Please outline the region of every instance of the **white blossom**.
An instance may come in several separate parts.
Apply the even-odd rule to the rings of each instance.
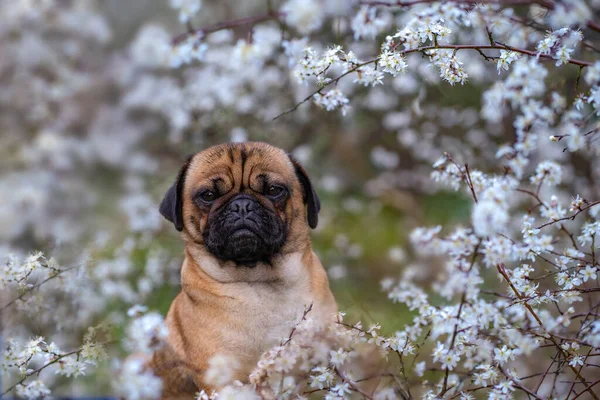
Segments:
[[[149,353],[161,347],[166,339],[168,334],[167,328],[161,315],[155,312],[151,312],[134,319],[128,329],[128,339],[129,347],[134,351]]]
[[[161,397],[163,384],[161,379],[154,375],[150,368],[148,368],[144,359],[133,357],[129,357],[123,364],[119,370],[118,379],[112,384],[118,393],[125,398],[133,400],[153,400]]]
[[[170,6],[175,9],[179,9],[179,19],[180,23],[184,24],[191,20],[194,16],[198,14],[202,7],[202,0],[169,0]]]
[[[320,5],[318,1],[314,0],[289,0],[281,6],[281,11],[285,13],[286,22],[291,26],[298,30],[299,34],[307,34],[315,30],[320,28],[323,22],[323,15],[320,11]]]
[[[316,94],[314,100],[317,105],[321,107],[326,109],[327,111],[331,111],[336,109],[340,109],[343,115],[346,115],[349,107],[349,100],[337,89],[332,89],[327,92],[323,95],[319,94]]]
[[[473,209],[472,218],[473,226],[476,234],[481,237],[491,236],[497,233],[500,233],[504,230],[509,218],[508,214],[502,206],[493,201],[489,200],[478,202]]]
[[[32,400],[35,399],[39,399],[50,398],[51,391],[46,387],[42,381],[38,380],[34,380],[25,385],[21,385],[21,384],[17,386],[17,394],[21,397]]]
[[[370,7],[365,5],[360,8],[358,12],[352,20],[351,25],[355,40],[362,39],[360,38],[374,39],[383,29],[387,27],[388,22],[385,16],[377,15],[377,9],[374,7]]]

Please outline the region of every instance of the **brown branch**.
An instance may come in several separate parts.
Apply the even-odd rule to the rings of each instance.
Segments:
[[[365,398],[369,400],[372,400],[373,398],[372,396],[365,392],[344,375],[343,375],[341,371],[336,367],[334,369],[338,375],[339,376],[340,376],[343,382],[348,383],[351,389],[360,394]]]
[[[23,378],[10,387],[5,391],[4,391],[0,397],[6,396],[9,393],[28,378],[34,375],[38,374],[43,370],[48,367],[71,355],[78,354],[83,351],[82,346],[76,350],[63,354],[55,359],[48,363],[43,365],[37,369],[23,377]],[[101,346],[107,344],[115,343],[115,341],[108,341],[101,343],[97,343],[93,346]]]
[[[460,50],[474,50],[481,53],[481,50],[508,50],[531,56],[538,56],[537,52],[530,50],[513,47],[504,44],[496,43],[493,45],[440,45],[426,46],[402,50],[397,53],[404,55],[419,52],[425,52],[431,50],[449,49],[457,51]],[[337,82],[342,78],[359,69],[364,66],[377,62],[380,58],[378,57],[359,64],[335,78],[329,81],[292,107],[274,117],[273,121],[296,110],[300,106],[308,101],[325,88]],[[583,67],[592,65],[593,63],[581,60],[571,59],[566,62]],[[539,58],[554,60],[550,55],[541,55],[540,53]]]
[[[285,347],[292,339],[297,329],[297,328],[300,324],[301,323],[306,320],[306,317],[313,307],[313,303],[311,302],[307,308],[306,306],[301,319],[294,327],[293,327],[287,339],[281,345],[281,347]]]
[[[584,390],[575,396],[572,400],[574,400],[576,399],[589,390],[591,395],[596,398],[595,394],[594,393],[590,391],[592,387],[600,383],[600,379],[594,382]]]
[[[519,383],[518,381],[510,377],[504,370],[504,369],[499,366],[499,368],[503,375],[509,380],[519,389],[525,392],[530,396],[534,397],[536,399],[540,400],[544,400],[544,399],[535,393]]]
[[[61,270],[60,270],[41,282],[27,289],[17,297],[10,301],[1,308],[0,307],[0,312],[5,310],[17,301],[21,299],[27,294],[38,288],[45,283],[59,276],[64,273],[74,269],[80,268],[82,266],[77,266],[73,267]]]
[[[464,305],[466,301],[467,289],[466,287],[462,294],[461,299],[457,313],[456,319],[457,319],[456,323],[455,323],[450,345],[449,347],[449,351],[452,351],[455,344],[456,337],[458,332],[458,326],[461,321],[461,313]],[[475,264],[477,257],[479,248],[481,244],[480,240],[474,248],[473,255],[469,268],[466,272],[466,279],[468,279],[469,275]],[[448,367],[446,367],[442,390],[440,392],[438,396],[441,397],[451,388],[447,387],[449,371]]]
[[[568,392],[569,394],[572,392],[576,393],[575,390],[575,386],[578,382],[577,381],[573,381],[571,386]],[[584,361],[587,361],[588,358],[592,352],[593,348],[594,347],[590,347],[586,356],[585,357]],[[579,373],[581,373],[585,365],[586,367],[587,363],[584,362],[579,368]]]
[[[347,71],[336,78],[324,84],[322,87],[315,91],[291,108],[279,114],[273,118],[273,121],[276,120],[282,116],[294,111],[301,105],[308,101],[317,94],[321,92],[324,88],[334,83],[336,83],[342,78],[364,66],[378,61],[379,57],[362,63],[357,64],[355,67]]]
[[[189,37],[194,35],[201,38],[208,34],[222,30],[230,29],[243,26],[252,25],[271,20],[277,20],[284,15],[284,13],[274,12],[269,12],[265,14],[223,21],[213,25],[194,30],[190,30],[173,38],[172,45],[176,45],[184,41]]]
[[[476,5],[477,4],[485,4],[514,5],[522,5],[539,4],[549,8],[550,4],[542,0],[476,0],[446,0],[446,2],[451,3]],[[371,1],[366,0],[361,1],[361,5],[376,6],[409,7],[417,4],[432,3],[440,0],[422,0],[404,1],[400,0],[393,2],[389,2],[377,0]]]
[[[498,272],[502,275],[509,285],[515,294],[519,299],[523,299],[522,295],[518,290],[513,284],[508,275],[503,265],[498,263],[497,268]],[[538,323],[540,327],[544,329],[547,333],[543,323],[537,314],[529,304],[525,301],[521,302]],[[570,368],[576,376],[586,388],[586,391],[589,387],[586,381],[578,371],[574,367],[569,365]],[[568,360],[568,356],[565,352],[555,340],[553,336],[550,334],[548,339],[555,345],[559,352],[561,352],[566,361],[567,358]],[[599,400],[598,396],[592,392],[590,392],[594,399]]]
[[[536,386],[535,390],[536,394],[538,392],[542,384],[546,378],[551,369],[553,365],[556,361],[560,354],[560,352],[557,352],[553,358],[551,363],[548,366],[546,370],[543,374],[536,374],[535,376],[543,375],[541,379]]]
[[[561,221],[570,220],[574,220],[576,216],[585,211],[598,204],[600,204],[600,201],[594,201],[596,202],[588,203],[587,207],[580,208],[577,212],[570,216],[561,218],[559,219],[553,220],[538,227],[535,229],[541,229],[545,227]]]
[[[472,181],[468,165],[469,164],[465,164],[465,168],[466,172],[467,180],[468,187],[470,188],[475,203],[478,203],[477,197],[474,188],[473,181]]]
[[[465,4],[474,6],[478,4],[497,4],[503,6],[515,6],[536,4],[544,7],[550,10],[554,10],[555,4],[549,1],[541,0],[444,0],[448,3]],[[438,2],[440,0],[420,0],[406,1],[398,0],[394,2],[389,2],[378,0],[368,1],[370,0],[364,0],[359,3],[363,5],[374,6],[403,7],[408,7],[419,4]],[[586,22],[586,26],[593,31],[600,32],[600,24],[591,20]]]
[[[587,27],[595,31],[600,32],[600,24],[590,20],[590,21],[587,22]]]

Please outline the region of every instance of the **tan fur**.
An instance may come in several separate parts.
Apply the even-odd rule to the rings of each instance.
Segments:
[[[303,193],[292,163],[286,153],[279,149],[263,143],[246,143],[213,147],[194,156],[190,162],[183,191],[183,209],[185,256],[181,271],[182,290],[172,303],[166,319],[169,330],[168,344],[153,357],[152,368],[164,381],[163,398],[191,398],[199,389],[214,390],[202,380],[209,361],[216,354],[230,355],[238,359],[241,365],[234,378],[245,382],[261,354],[288,336],[293,326],[299,321],[306,306],[312,303],[313,307],[310,316],[317,321],[327,322],[337,309],[324,269],[316,255],[312,252]],[[202,231],[207,224],[208,214],[193,203],[192,197],[201,186],[219,177],[225,194],[214,203],[213,208],[240,192],[252,194],[267,207],[274,207],[259,195],[258,174],[266,174],[287,183],[292,189],[285,208],[276,211],[288,227],[287,240],[280,252],[272,261],[272,265],[259,264],[253,268],[239,268],[231,262],[221,262],[203,247]]]

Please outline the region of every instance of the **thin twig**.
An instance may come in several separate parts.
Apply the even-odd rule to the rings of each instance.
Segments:
[[[554,10],[555,6],[553,2],[542,0],[446,0],[446,2],[451,3],[474,5],[479,4],[497,4],[503,6],[533,5],[532,4],[540,5],[550,10]],[[371,6],[408,7],[419,4],[436,2],[439,0],[418,0],[406,1],[398,0],[394,2],[388,2],[380,0],[363,0],[360,4]],[[591,20],[586,23],[588,28],[597,32],[600,32],[600,24]]]
[[[553,220],[547,223],[541,225],[536,228],[537,229],[541,229],[545,227],[561,221],[570,220],[574,220],[576,216],[585,211],[598,204],[600,204],[600,201],[597,201],[590,203],[585,207],[580,208],[579,210],[572,215],[558,219]]]
[[[481,50],[509,50],[523,54],[551,60],[554,59],[549,55],[543,55],[531,50],[518,48],[498,43],[492,45],[448,45],[426,46],[402,50],[398,51],[399,54],[404,55],[419,52],[425,52],[431,50],[439,50],[446,49],[458,51],[459,50],[475,50],[481,53]],[[364,66],[375,63],[380,59],[378,57],[359,64],[335,78],[325,83],[319,88],[297,103],[292,107],[277,115],[273,118],[273,122],[283,116],[292,112],[318,94],[326,87],[336,83],[342,78],[358,70]],[[566,62],[568,63],[581,66],[589,66],[593,63],[575,59],[571,59]]]
[[[76,350],[63,354],[52,361],[42,366],[30,373],[25,376],[20,380],[3,392],[1,397],[4,397],[19,385],[23,383],[26,379],[34,375],[39,374],[43,370],[48,367],[71,355],[78,354],[84,350],[81,347]],[[101,343],[96,343],[95,346],[101,346],[106,344],[115,343],[115,341],[108,341]]]
[[[504,266],[501,264],[497,264],[497,269],[507,282],[515,294],[519,299],[522,299],[522,295],[519,291],[513,284],[505,270]],[[526,301],[522,303],[529,312],[534,318],[538,322],[539,326],[545,330],[543,323],[537,314],[529,304]],[[579,379],[586,388],[588,388],[587,382],[585,380],[577,370],[577,369],[570,365],[569,364],[570,369],[574,372],[575,376]],[[565,359],[569,357],[555,340],[551,334],[548,338],[556,347],[562,354]],[[592,392],[590,392],[594,399],[599,400],[598,396]]]
[[[464,305],[466,301],[467,289],[465,289],[462,294],[461,299],[457,313],[456,319],[450,345],[449,347],[449,351],[452,351],[454,346],[458,330],[458,326],[461,320],[461,313]],[[477,257],[479,248],[481,244],[480,240],[474,248],[473,255],[469,268],[466,272],[466,279],[468,279],[469,275],[475,264]],[[446,367],[442,390],[438,396],[441,397],[450,389],[447,386],[449,371],[448,367]]]
[[[38,288],[45,283],[59,276],[64,273],[81,267],[81,265],[77,266],[60,270],[41,282],[29,288],[24,291],[17,297],[10,301],[1,308],[0,309],[0,313],[6,309],[16,302],[21,299],[27,294]]]
[[[592,394],[593,397],[597,398],[595,394],[589,390],[594,386],[600,383],[600,379],[594,382],[584,390],[575,396],[572,400],[574,400],[581,396],[583,394],[588,391],[590,391],[590,394]]]
[[[213,25],[201,28],[195,30],[191,29],[184,33],[173,38],[172,44],[176,45],[186,40],[188,37],[193,36],[203,37],[208,34],[219,31],[249,25],[255,25],[255,24],[271,20],[277,20],[283,16],[283,13],[275,12],[269,12],[265,14],[223,21]]]

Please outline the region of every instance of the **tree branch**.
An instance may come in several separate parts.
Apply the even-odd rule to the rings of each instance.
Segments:
[[[185,41],[189,37],[194,35],[199,37],[203,37],[208,34],[219,31],[248,25],[252,25],[271,20],[277,20],[284,15],[284,13],[276,12],[269,12],[265,14],[223,21],[213,25],[201,28],[195,30],[191,30],[175,37],[172,41],[173,46]]]
[[[479,1],[471,0],[444,0],[448,3],[467,4],[474,6],[478,4],[497,4],[503,6],[509,6],[532,5],[534,4],[542,6],[550,10],[554,10],[555,6],[554,2],[543,0],[477,0]],[[374,6],[401,7],[408,7],[419,4],[438,2],[440,0],[420,0],[406,1],[398,0],[394,2],[390,2],[378,0],[364,0],[359,3],[363,5]],[[590,20],[585,24],[588,28],[597,32],[600,32],[600,24]]]
[[[497,268],[498,272],[502,275],[509,285],[512,290],[519,299],[523,299],[523,297],[517,288],[513,284],[506,272],[504,265],[498,263]],[[523,305],[535,319],[541,328],[547,331],[543,323],[537,314],[529,304],[526,301],[522,302]],[[586,381],[576,368],[570,365],[568,365],[578,379],[579,379],[588,391],[589,387]],[[565,352],[555,340],[551,334],[548,338],[555,346],[565,359],[568,359],[568,355]],[[592,392],[590,393],[594,399],[599,400],[598,396]]]
[[[17,297],[10,301],[1,308],[0,307],[0,312],[5,310],[17,301],[21,299],[27,294],[38,288],[45,283],[59,276],[64,273],[81,267],[80,265],[73,267],[61,270],[60,270],[47,278],[41,282],[29,288],[24,291]]]
[[[450,49],[457,51],[460,50],[474,50],[482,54],[481,50],[508,50],[531,56],[538,56],[537,52],[530,50],[513,47],[498,43],[492,45],[449,45],[427,46],[397,51],[403,55],[419,52],[424,52],[429,50]],[[342,78],[359,69],[364,66],[375,63],[380,59],[378,57],[359,64],[337,77],[329,81],[292,107],[277,115],[273,119],[273,121],[296,110],[300,106],[308,101],[328,86],[338,82]],[[581,60],[571,59],[566,62],[583,67],[592,65],[593,63]],[[550,55],[539,55],[540,58],[549,59],[553,59]],[[486,59],[492,58],[485,55]]]

